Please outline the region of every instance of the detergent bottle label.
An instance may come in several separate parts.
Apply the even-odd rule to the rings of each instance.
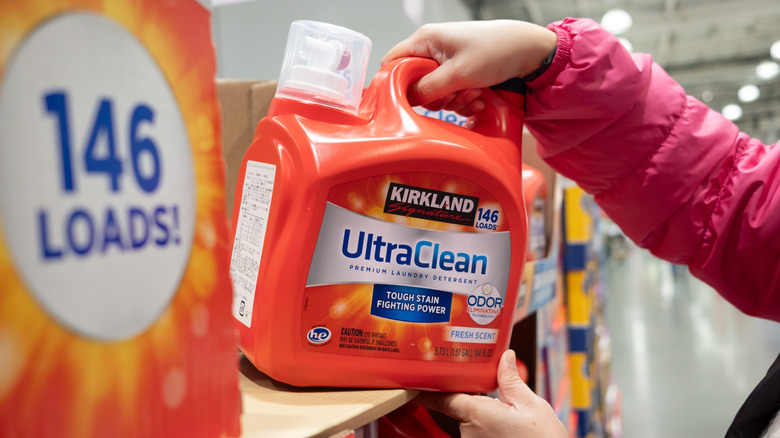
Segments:
[[[232,315],[248,327],[251,327],[255,293],[257,287],[258,275],[267,229],[267,224],[270,212],[276,169],[274,165],[251,160],[247,162],[239,215],[237,221],[234,244],[231,259],[230,272],[233,285]]]
[[[487,362],[493,355],[506,299],[511,257],[510,232],[501,207],[493,196],[477,184],[459,177],[432,173],[405,173],[370,178],[334,187],[330,192],[307,279],[302,316],[302,343],[307,350],[352,355],[430,360]]]

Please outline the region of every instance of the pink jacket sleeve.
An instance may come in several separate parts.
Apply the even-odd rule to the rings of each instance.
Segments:
[[[558,34],[558,49],[552,64],[544,74],[531,82],[526,104],[526,124],[539,142],[539,153],[554,169],[577,182],[625,232],[633,240],[657,256],[678,263],[688,264],[692,273],[712,286],[729,301],[747,314],[780,321],[780,145],[768,146],[739,132],[735,125],[694,98],[685,95],[684,90],[646,55],[628,53],[615,38],[592,21],[568,19],[548,26]]]

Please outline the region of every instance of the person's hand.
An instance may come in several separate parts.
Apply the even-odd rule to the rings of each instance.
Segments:
[[[481,110],[485,106],[479,99],[481,88],[492,86],[514,77],[524,77],[538,69],[556,46],[557,38],[555,33],[543,27],[531,23],[506,20],[431,24],[424,25],[409,37],[392,48],[381,61],[383,65],[397,58],[412,56],[430,58],[438,62],[440,67],[419,80],[409,90],[409,100],[414,105],[421,105],[433,110],[444,109],[455,111],[467,116]]]
[[[522,438],[567,438],[569,435],[549,404],[535,394],[520,378],[517,371],[514,351],[508,349],[502,356],[498,367],[497,376],[499,390],[498,399],[485,396],[461,394],[431,393],[423,393],[415,400],[420,404],[443,413],[459,421],[461,436],[465,438],[499,438],[503,437]]]

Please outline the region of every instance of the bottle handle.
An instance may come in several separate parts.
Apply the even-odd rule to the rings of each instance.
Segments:
[[[525,116],[524,109],[524,86],[522,82],[511,80],[493,87],[483,89],[481,98],[485,103],[485,109],[471,118],[470,129],[485,136],[508,139],[520,147],[522,139],[522,129]],[[371,91],[365,96],[370,100],[375,97],[378,112],[382,112],[382,108],[400,109],[405,114],[412,117],[424,117],[415,112],[408,100],[408,89],[415,82],[438,67],[438,63],[431,59],[415,57],[399,58],[384,66],[375,76],[371,84]],[[376,95],[370,96],[372,90]],[[386,93],[381,90],[391,90]]]
[[[525,84],[518,79],[511,79],[503,83],[482,90],[481,98],[485,104],[485,109],[471,117],[472,124],[471,129],[483,135],[508,139],[518,146],[522,145],[522,134],[525,117],[524,105],[525,97]]]

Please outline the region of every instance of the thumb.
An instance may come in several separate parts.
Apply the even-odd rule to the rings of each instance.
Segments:
[[[498,399],[507,404],[516,407],[526,404],[531,397],[535,396],[533,392],[519,376],[517,368],[515,352],[510,349],[504,352],[500,360],[497,373],[498,389]]]

